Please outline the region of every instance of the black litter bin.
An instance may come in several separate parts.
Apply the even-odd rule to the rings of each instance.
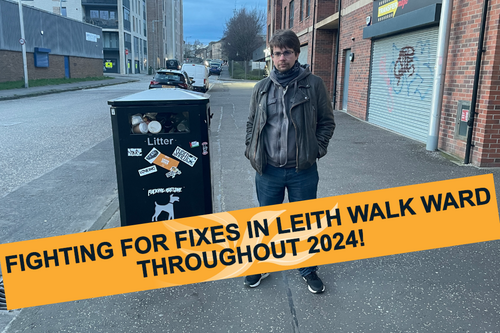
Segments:
[[[212,213],[212,183],[210,163],[209,116],[210,108],[208,96],[202,94],[176,88],[147,90],[117,99],[109,101],[111,114],[121,222],[122,226],[159,221]]]

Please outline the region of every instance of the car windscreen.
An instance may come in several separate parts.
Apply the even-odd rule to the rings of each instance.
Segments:
[[[157,73],[155,77],[155,80],[162,81],[179,81],[184,82],[184,76],[180,74],[176,74],[170,73],[167,74],[163,73]]]

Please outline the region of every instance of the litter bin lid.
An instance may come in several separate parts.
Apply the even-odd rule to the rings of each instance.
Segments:
[[[180,102],[186,102],[190,104],[194,103],[198,104],[199,103],[203,104],[208,102],[209,98],[208,94],[199,93],[188,90],[176,88],[158,88],[154,89],[151,89],[112,100],[108,101],[108,105],[114,106],[125,105],[145,105],[168,104],[172,103],[176,104]]]

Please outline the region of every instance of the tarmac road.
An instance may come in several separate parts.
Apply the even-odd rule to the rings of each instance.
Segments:
[[[313,296],[295,270],[274,273],[255,289],[243,288],[242,278],[230,279],[30,308],[0,313],[4,323],[16,317],[2,329],[2,333],[25,332],[290,332],[298,333],[325,332],[498,332],[500,325],[499,241],[487,242],[321,266],[319,273],[327,288],[324,294]],[[483,174],[493,173],[498,188],[500,173],[498,169],[482,169],[463,165],[438,152],[427,152],[423,144],[390,132],[354,118],[343,112],[335,111],[337,127],[327,155],[318,162],[320,177],[319,198]],[[213,116],[211,146],[214,175],[215,211],[228,211],[257,206],[253,182],[254,172],[243,155],[245,127],[249,100],[253,82],[228,80],[223,73],[209,91]],[[94,224],[93,229],[118,227],[119,219],[116,199]],[[100,159],[113,154],[111,138],[77,159]]]

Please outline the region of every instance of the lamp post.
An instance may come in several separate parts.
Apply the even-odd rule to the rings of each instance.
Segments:
[[[27,58],[26,53],[26,43],[24,29],[24,25],[23,12],[21,0],[18,0],[19,9],[20,25],[21,35],[21,39],[18,41],[21,43],[22,47],[23,65],[25,88],[29,88],[28,81]]]

